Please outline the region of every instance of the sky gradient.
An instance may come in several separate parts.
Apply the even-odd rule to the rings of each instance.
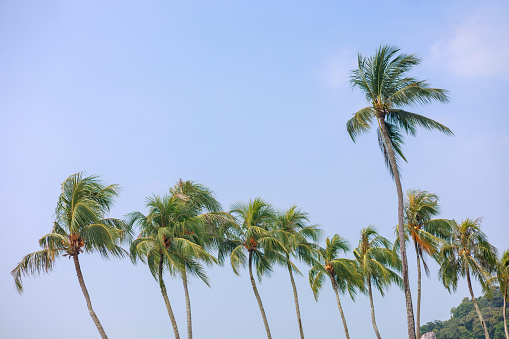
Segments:
[[[0,2],[0,149],[1,165],[0,208],[3,242],[0,248],[0,337],[12,339],[23,338],[93,338],[99,335],[89,316],[72,263],[63,257],[49,275],[24,278],[25,294],[17,295],[10,272],[23,256],[39,249],[37,240],[50,231],[61,182],[74,173],[98,174],[107,183],[119,183],[123,189],[110,215],[119,218],[132,211],[146,212],[145,199],[153,194],[163,194],[179,179],[198,181],[213,190],[226,211],[235,202],[261,197],[282,211],[295,204],[310,214],[311,223],[321,224],[327,237],[338,233],[356,247],[361,229],[373,224],[383,236],[393,239],[393,228],[397,221],[397,199],[395,186],[383,162],[374,133],[362,136],[353,144],[344,125],[354,112],[366,106],[363,96],[348,85],[348,71],[356,67],[357,53],[372,55],[381,44],[397,45],[404,53],[418,53],[423,62],[410,73],[450,92],[450,103],[411,108],[446,125],[455,133],[454,138],[420,130],[416,138],[408,137],[403,149],[409,163],[402,165],[402,189],[418,188],[439,194],[443,218],[460,220],[482,217],[482,227],[492,243],[501,251],[509,247],[507,215],[509,179],[509,116],[506,112],[509,86],[509,3],[505,1],[368,1],[361,4],[333,1],[182,2],[155,1],[103,1],[30,1]],[[103,261],[98,254],[80,256],[83,274],[96,312],[110,338],[172,338],[171,325],[157,284],[144,265],[133,266],[128,259]],[[246,271],[238,278],[227,265],[208,269],[211,288],[194,279],[190,287],[194,334],[196,339],[259,339],[266,335]],[[304,276],[296,277],[306,338],[345,337],[332,290],[326,285],[315,303],[307,279],[307,269],[300,264]],[[284,269],[276,267],[271,277],[264,277],[259,288],[274,338],[298,338],[298,332],[289,277]],[[468,293],[465,281],[459,285],[457,293],[449,294],[437,279],[437,266],[431,262],[431,277],[423,279],[422,324],[436,319],[447,320],[450,312]],[[403,292],[392,286],[384,298],[375,294],[375,309],[381,337],[399,339],[407,335]],[[352,338],[373,338],[368,298],[360,294],[353,303],[346,295],[341,299]],[[181,280],[167,278],[167,288],[183,338],[185,334],[185,307]],[[409,250],[410,280],[414,300],[416,294],[415,255]]]

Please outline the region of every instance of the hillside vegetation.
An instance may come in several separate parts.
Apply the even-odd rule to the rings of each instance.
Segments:
[[[444,321],[436,320],[421,326],[421,333],[435,332],[438,339],[484,339],[484,334],[479,319],[476,314],[472,300],[466,297],[462,301],[460,305],[451,309],[451,319]],[[486,322],[491,339],[504,339],[503,311],[502,313],[503,301],[502,295],[497,287],[492,290],[492,297],[490,298],[484,295],[476,299]]]

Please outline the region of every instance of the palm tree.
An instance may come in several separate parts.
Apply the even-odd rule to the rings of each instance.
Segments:
[[[417,126],[430,130],[435,129],[448,135],[454,134],[447,127],[429,118],[404,110],[407,106],[428,104],[435,100],[442,102],[448,102],[447,90],[431,88],[427,82],[405,75],[412,67],[418,65],[421,61],[416,55],[398,54],[399,49],[395,47],[386,45],[379,48],[374,57],[364,57],[359,53],[358,58],[358,69],[351,71],[350,78],[351,86],[359,88],[370,105],[356,112],[346,125],[348,133],[354,142],[357,136],[370,130],[375,119],[378,126],[378,141],[387,166],[396,183],[398,199],[398,227],[402,264],[402,272],[406,303],[408,330],[409,339],[415,339],[415,328],[411,295],[408,277],[408,267],[406,255],[404,232],[403,195],[398,166],[399,159],[406,160],[402,152],[403,137],[402,132],[412,135],[416,134]]]
[[[268,339],[272,339],[265,311],[253,275],[253,264],[255,267],[259,282],[263,274],[270,274],[273,263],[287,264],[286,256],[280,254],[285,252],[283,244],[277,239],[275,234],[272,229],[275,218],[275,212],[271,206],[260,198],[257,198],[246,203],[240,203],[234,204],[230,212],[235,217],[237,222],[231,225],[223,234],[225,241],[220,244],[219,251],[219,260],[222,262],[229,254],[231,264],[235,274],[239,275],[239,268],[247,265],[253,290],[261,313]]]
[[[451,221],[452,233],[449,242],[443,246],[440,253],[441,263],[439,275],[444,285],[449,291],[456,290],[459,277],[466,277],[469,290],[476,312],[480,320],[484,333],[486,339],[489,339],[489,335],[488,330],[473,293],[471,281],[471,275],[478,279],[483,288],[487,288],[487,274],[494,270],[496,262],[496,250],[488,241],[486,235],[480,230],[480,219],[467,219],[459,224],[454,220]]]
[[[212,191],[205,186],[192,181],[183,181],[180,179],[170,190],[170,194],[181,200],[182,206],[178,218],[179,223],[185,225],[191,223],[198,225],[202,228],[201,234],[190,233],[185,226],[184,235],[187,235],[191,241],[201,246],[214,246],[214,237],[217,231],[217,226],[231,221],[231,216],[221,211],[221,204],[216,200]],[[187,321],[188,339],[192,339],[192,325],[190,299],[189,297],[187,272],[191,272],[195,275],[202,277],[203,270],[199,262],[192,258],[188,258],[184,269],[179,272],[182,279],[185,293]],[[216,259],[207,257],[206,264],[213,262],[217,263]],[[206,279],[202,279],[207,283]]]
[[[316,264],[311,269],[309,273],[309,281],[316,301],[319,293],[327,276],[329,277],[334,291],[336,295],[336,299],[345,332],[346,338],[350,338],[345,316],[341,304],[339,296],[339,292],[343,293],[348,290],[352,299],[356,288],[363,288],[362,283],[362,278],[358,271],[356,261],[343,258],[337,258],[340,252],[347,252],[349,249],[348,242],[343,238],[336,234],[332,239],[326,238],[326,248],[318,248],[316,252],[317,256]]]
[[[426,273],[429,277],[429,270],[425,260],[424,255],[436,256],[441,241],[449,237],[451,228],[448,220],[444,219],[431,219],[440,213],[438,201],[439,199],[437,195],[424,191],[409,189],[407,195],[404,207],[405,225],[405,233],[412,239],[416,253],[418,278],[417,283],[418,288],[417,293],[416,330],[417,339],[420,339],[420,318],[421,296],[421,260]]]
[[[496,282],[499,286],[503,297],[503,314],[504,328],[506,339],[509,339],[509,333],[507,323],[507,302],[509,299],[509,250],[505,250],[502,254],[501,258],[497,260],[496,265],[496,274],[487,281],[490,283]]]
[[[392,245],[387,239],[379,235],[373,226],[369,226],[361,230],[361,236],[358,247],[353,251],[361,275],[365,286],[367,286],[367,290],[370,300],[372,324],[377,338],[381,338],[376,324],[374,307],[372,293],[372,286],[378,289],[383,297],[384,291],[390,284],[395,283],[401,286],[401,277],[391,269],[401,270],[401,262],[395,251],[390,249]]]
[[[125,252],[119,245],[122,240],[127,233],[124,223],[117,219],[105,218],[105,215],[113,204],[113,200],[118,194],[119,189],[117,185],[104,185],[99,181],[97,176],[90,176],[86,177],[81,173],[77,173],[68,177],[62,184],[62,191],[59,197],[55,213],[56,219],[50,233],[40,238],[39,243],[43,249],[25,256],[11,273],[14,278],[18,292],[23,293],[23,287],[21,277],[31,275],[38,274],[42,272],[47,273],[52,270],[57,258],[61,256],[66,256],[73,259],[79,283],[85,298],[89,312],[102,338],[108,338],[92,306],[89,294],[84,281],[78,257],[82,253],[98,252],[105,258],[112,256],[123,258]]]
[[[197,276],[208,284],[207,278],[199,261],[210,263],[215,262],[215,258],[203,249],[196,241],[203,233],[202,223],[196,217],[189,220],[182,220],[182,215],[185,211],[186,205],[183,198],[175,193],[161,197],[155,196],[147,199],[147,205],[149,212],[146,216],[139,212],[132,212],[129,216],[129,224],[138,224],[141,229],[140,235],[132,243],[130,249],[131,258],[134,264],[139,259],[148,264],[150,270],[153,276],[159,283],[160,288],[172,325],[175,338],[180,339],[177,323],[167,294],[162,272],[166,269],[172,275],[180,274],[183,280],[186,294],[186,307],[190,314],[190,305],[187,290],[187,277],[184,272],[189,272]],[[190,324],[188,316],[188,326]]]
[[[309,225],[308,214],[299,210],[295,205],[283,213],[278,213],[275,225],[275,229],[282,231],[283,239],[287,251],[285,254],[287,261],[287,266],[292,286],[297,318],[301,339],[304,339],[304,334],[301,319],[297,290],[293,275],[294,268],[290,262],[290,254],[302,261],[308,264],[313,263],[314,244],[307,241],[317,242],[321,232],[317,225]]]

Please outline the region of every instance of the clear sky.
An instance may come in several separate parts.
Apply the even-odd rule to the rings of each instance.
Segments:
[[[18,296],[10,272],[24,255],[39,249],[37,239],[50,231],[61,181],[77,171],[100,175],[105,182],[120,184],[123,189],[110,216],[120,217],[133,210],[143,211],[146,196],[165,193],[179,178],[198,181],[213,189],[226,210],[235,202],[260,196],[281,210],[296,204],[309,213],[312,222],[322,225],[326,235],[340,234],[356,246],[361,228],[374,224],[383,236],[393,238],[393,227],[397,222],[397,200],[395,186],[384,165],[374,133],[360,137],[355,145],[348,136],[344,125],[354,112],[366,105],[362,96],[348,87],[348,71],[356,66],[356,54],[372,55],[380,44],[394,44],[407,53],[416,53],[424,60],[411,74],[450,91],[450,103],[413,108],[453,129],[455,138],[423,131],[415,138],[407,138],[404,151],[409,163],[402,166],[403,190],[411,188],[427,190],[440,195],[443,218],[483,218],[482,227],[494,245],[502,250],[509,247],[509,229],[507,219],[509,176],[509,116],[506,111],[509,86],[509,3],[505,1],[264,1],[19,1],[0,1],[0,178],[0,206],[2,241],[0,248],[0,337],[5,338],[94,338],[99,336],[89,316],[71,261],[61,258],[51,274],[25,279],[25,295]],[[82,255],[82,269],[94,308],[110,338],[172,338],[171,326],[159,289],[145,265],[133,266],[128,259],[104,261],[97,255]],[[246,271],[238,278],[227,265],[209,269],[211,288],[196,280],[190,286],[195,339],[259,339],[266,335]],[[297,279],[306,339],[345,337],[332,290],[325,285],[318,302],[313,301],[305,267],[300,266],[304,275]],[[286,270],[277,267],[271,277],[264,278],[259,288],[274,338],[298,338],[291,286]],[[422,322],[449,319],[449,310],[467,296],[466,282],[461,283],[456,294],[449,294],[436,279],[437,265],[431,263],[431,277],[423,279]],[[381,335],[386,338],[405,338],[406,324],[403,292],[393,287],[384,298],[375,295],[375,310]],[[345,295],[342,302],[352,338],[373,338],[368,297],[359,295],[354,303]],[[181,281],[167,278],[167,286],[181,332],[185,338],[185,308]],[[416,293],[415,256],[409,251],[410,277],[414,299]]]

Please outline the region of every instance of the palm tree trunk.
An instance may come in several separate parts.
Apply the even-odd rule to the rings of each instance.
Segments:
[[[420,318],[421,296],[421,270],[420,257],[418,249],[417,243],[414,242],[416,252],[417,262],[417,268],[418,278],[417,286],[418,288],[417,293],[417,297],[416,324],[416,335],[417,339],[421,339],[420,328]]]
[[[372,294],[372,290],[370,278],[368,278],[368,291],[370,299],[371,311],[372,322],[375,333],[378,339],[381,339],[376,323],[375,318],[374,306]]]
[[[296,310],[297,319],[300,333],[301,339],[304,339],[303,327],[302,326],[300,311],[296,286],[293,275],[291,267],[291,266],[288,262],[288,269],[293,290],[294,297],[294,301]],[[289,257],[287,254],[287,259],[289,262]]]
[[[85,297],[89,313],[99,332],[101,336],[101,338],[106,339],[108,338],[101,324],[92,307],[91,301],[82,275],[78,258],[78,254],[72,256],[74,261],[76,271],[80,286]]]
[[[186,303],[187,323],[187,325],[188,339],[192,339],[192,329],[191,310],[190,301],[188,289],[187,278],[185,270],[182,273],[182,277],[184,288]]]
[[[338,307],[342,320],[345,333],[347,339],[350,339],[346,321],[340,301],[339,296],[337,283],[333,276],[330,276],[334,291],[335,291]]]
[[[468,267],[467,268],[466,274],[468,286],[476,312],[478,316],[482,326],[484,333],[486,339],[490,339],[486,324],[478,306],[477,302],[474,296],[469,272]]]
[[[165,302],[166,306],[172,325],[174,332],[175,339],[180,339],[179,333],[175,317],[174,316],[170,303],[167,293],[163,278],[163,256],[162,253],[160,257],[159,268],[159,283],[161,291],[161,293]]]
[[[507,286],[504,288],[504,292],[503,299],[504,297],[503,304],[503,314],[504,324],[504,328],[506,339],[509,339],[509,334],[507,324],[507,315],[506,311],[507,303],[507,299],[508,295]]]
[[[78,259],[78,254],[72,256],[74,262],[74,266],[76,269],[76,273],[78,277],[78,280],[80,283],[81,290],[87,302],[88,311],[93,320],[96,327],[100,334],[102,339],[108,339],[108,337],[104,331],[104,330],[92,307],[92,303],[88,294],[87,288],[85,285],[85,280],[83,280],[83,275],[81,272],[80,263]]]
[[[416,339],[413,308],[408,274],[408,266],[406,252],[404,230],[403,207],[404,207],[403,200],[403,195],[402,188],[393,148],[385,124],[385,122],[382,117],[377,117],[380,129],[382,133],[386,149],[389,156],[389,161],[396,185],[398,198],[398,231],[401,255],[402,267],[402,274],[405,296],[407,317],[408,335],[409,339]]]
[[[252,253],[250,250],[249,255],[249,270],[250,278],[254,293],[258,303],[263,320],[265,328],[267,333],[267,337],[268,339],[272,339],[268,323],[266,317],[262,302],[256,286],[254,278],[252,272]]]

